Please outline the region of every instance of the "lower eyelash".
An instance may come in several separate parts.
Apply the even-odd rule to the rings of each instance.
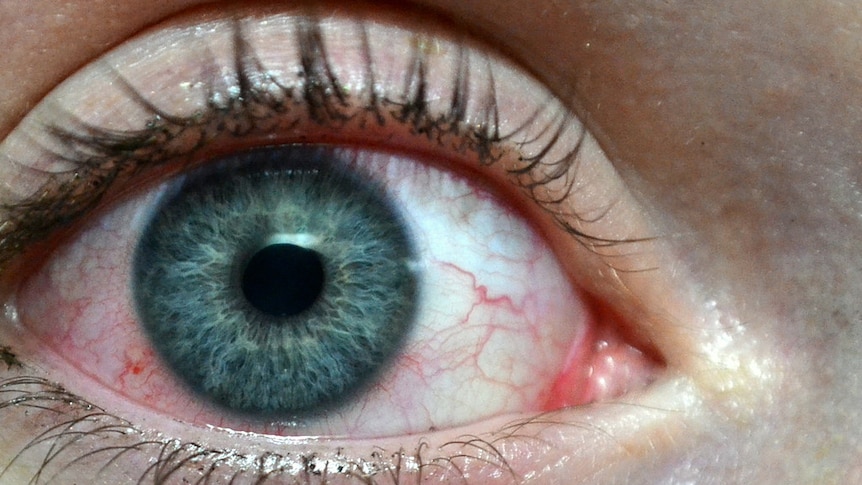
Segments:
[[[305,479],[307,483],[327,483],[331,480],[345,480],[349,483],[417,483],[432,476],[467,481],[460,463],[478,461],[515,481],[519,478],[499,450],[507,441],[526,439],[518,434],[521,428],[532,423],[562,424],[543,417],[536,417],[514,422],[492,437],[464,436],[439,446],[451,449],[448,456],[428,459],[423,456],[428,447],[421,438],[412,451],[375,449],[367,458],[347,457],[337,448],[330,457],[316,452],[289,454],[269,452],[255,457],[232,450],[209,448],[196,443],[149,436],[129,423],[68,392],[61,386],[37,377],[20,376],[0,380],[0,422],[10,419],[3,414],[16,413],[27,419],[37,423],[45,420],[52,425],[28,442],[0,472],[0,479],[20,460],[38,460],[38,470],[29,483],[51,483],[67,472],[84,469],[95,478],[111,469],[121,470],[142,469],[139,477],[131,479],[137,483],[260,483],[287,479],[298,480]],[[128,467],[137,457],[145,457],[146,467]]]
[[[557,220],[559,226],[587,246],[597,246],[622,242],[593,237],[576,227],[578,222],[593,222],[596,217],[584,218],[563,207],[575,187],[578,158],[586,131],[561,106],[549,101],[510,133],[501,134],[497,96],[492,68],[487,65],[486,98],[479,101],[481,122],[465,123],[471,83],[471,57],[463,46],[459,46],[448,111],[439,115],[429,111],[426,40],[422,35],[413,35],[410,67],[404,75],[403,90],[397,100],[377,93],[372,53],[364,24],[357,24],[369,89],[350,96],[335,74],[319,22],[311,17],[299,21],[296,34],[300,52],[303,82],[287,87],[267,73],[244,35],[241,21],[233,20],[234,70],[237,82],[231,86],[218,86],[214,78],[206,84],[208,94],[203,112],[183,117],[164,112],[118,74],[117,81],[125,85],[129,98],[150,114],[150,121],[141,130],[119,131],[91,125],[67,113],[63,124],[53,121],[45,130],[56,147],[51,154],[74,168],[60,172],[45,172],[46,180],[34,196],[0,207],[5,213],[4,224],[0,225],[0,270],[29,245],[46,239],[52,232],[96,208],[110,188],[144,171],[173,161],[181,166],[217,136],[225,135],[237,138],[307,121],[335,132],[351,122],[362,128],[392,122],[408,127],[414,136],[423,137],[459,154],[471,153],[482,167],[498,163],[512,148],[535,154],[522,156],[508,172],[536,203]],[[573,128],[576,135],[560,156],[548,161],[548,154],[571,137]],[[554,109],[545,126],[533,126],[542,113]],[[558,196],[549,197],[539,190],[552,184]]]

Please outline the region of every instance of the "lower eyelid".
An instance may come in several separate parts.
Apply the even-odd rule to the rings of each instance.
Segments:
[[[263,477],[276,481],[293,477],[317,477],[327,483],[410,483],[418,479],[478,483],[510,483],[527,476],[542,480],[564,479],[581,484],[602,476],[608,479],[638,462],[642,454],[660,455],[681,444],[679,433],[684,429],[691,433],[692,415],[696,413],[688,401],[694,394],[683,381],[667,381],[648,399],[635,398],[628,404],[621,402],[600,411],[577,408],[530,416],[502,416],[483,424],[480,430],[473,426],[422,435],[406,440],[378,440],[372,445],[334,439],[256,437],[235,432],[206,429],[182,442],[171,438],[171,428],[158,433],[140,431],[125,420],[102,412],[99,408],[40,378],[27,376],[9,377],[0,372],[0,418],[6,424],[20,423],[19,433],[6,440],[2,446],[21,451],[10,463],[1,463],[0,478],[40,475],[46,481],[68,474],[92,475],[94,469],[104,476],[123,476],[133,481],[171,482],[182,477],[209,480],[216,483],[239,479],[238,483],[253,483]],[[576,478],[565,466],[578,462]],[[153,456],[161,457],[153,467]]]

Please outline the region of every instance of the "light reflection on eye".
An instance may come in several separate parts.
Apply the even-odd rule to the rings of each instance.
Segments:
[[[255,146],[296,142],[371,147],[354,157],[363,164],[389,167],[397,165],[379,152],[405,150],[441,165],[438,169],[485,177],[489,183],[514,196],[524,213],[536,217],[540,234],[568,232],[569,244],[585,244],[594,261],[582,264],[566,259],[563,269],[602,267],[601,250],[616,240],[637,240],[639,227],[611,171],[592,160],[600,150],[571,115],[532,80],[506,65],[454,43],[393,28],[334,19],[320,24],[279,16],[233,22],[224,21],[164,31],[158,42],[146,36],[84,71],[49,97],[2,147],[4,156],[27,168],[15,173],[22,194],[43,184],[57,193],[11,209],[7,215],[14,232],[2,254],[8,261],[18,245],[36,243],[55,229],[30,223],[41,210],[55,225],[80,217],[98,204],[109,206],[135,192],[134,185],[207,163],[215,156]],[[505,286],[526,279],[546,285],[523,290],[543,298],[532,302],[532,316],[519,315],[534,328],[517,330],[535,340],[474,369],[479,372],[502,371],[537,387],[510,399],[510,381],[499,387],[497,375],[489,378],[500,406],[490,408],[467,392],[463,403],[475,406],[446,416],[446,392],[417,407],[426,407],[424,419],[381,430],[385,414],[366,421],[363,428],[347,417],[344,424],[301,427],[300,433],[378,436],[449,427],[515,412],[543,410],[561,375],[572,384],[580,381],[566,364],[590,359],[565,353],[586,334],[581,325],[565,328],[564,313],[576,320],[587,304],[570,298],[570,289],[552,269],[537,269],[535,263],[551,253],[539,257],[518,255],[525,267],[522,273],[512,269]],[[57,328],[48,319],[53,310],[50,300],[40,301],[37,291],[56,289],[60,300],[90,297],[91,285],[63,284],[55,288],[37,281],[26,286],[19,302],[21,322],[45,326],[34,332],[44,340]],[[83,372],[107,384],[127,369],[115,360],[112,369],[90,343],[115,340],[99,333],[106,329],[93,324],[82,338],[59,334],[53,346],[68,350],[63,339],[77,340],[74,349],[93,354],[79,361]],[[491,299],[500,279],[481,259],[470,273],[472,289]],[[212,410],[190,408],[200,423],[259,431],[253,424],[214,419]],[[512,245],[515,233],[524,238],[518,244],[541,254],[533,233],[506,218],[513,226],[505,240]],[[650,363],[616,341],[608,337],[635,371]],[[111,393],[77,383],[79,389],[104,398]],[[159,411],[190,407],[184,397]],[[118,222],[110,217],[95,220],[95,229]],[[62,324],[69,324],[82,308],[74,305]],[[431,345],[429,353],[460,354],[458,346],[447,352]],[[499,342],[502,348],[523,343],[507,337]],[[114,264],[101,263],[107,245],[97,260],[112,276]],[[143,356],[145,345],[123,334]],[[558,253],[575,254],[559,248],[559,236],[549,242]],[[532,352],[542,353],[548,364],[537,364]],[[27,302],[45,305],[28,315]],[[547,335],[560,338],[548,353]],[[58,264],[47,272],[61,272],[64,259],[58,255]],[[263,431],[285,433],[285,426],[275,425]],[[413,163],[400,160],[392,174]],[[86,238],[90,229],[78,229],[76,237]],[[119,311],[94,319],[108,322]],[[536,368],[547,376],[535,383]],[[151,414],[135,409],[142,416],[152,424]],[[487,271],[487,284],[475,275]],[[453,331],[447,341],[465,337]],[[438,237],[445,229],[426,230]],[[381,413],[375,403],[364,406]],[[495,314],[490,326],[501,325]],[[556,404],[577,404],[560,398]],[[97,235],[97,245],[107,240]]]

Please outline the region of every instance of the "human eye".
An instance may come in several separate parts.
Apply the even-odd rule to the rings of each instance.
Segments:
[[[308,12],[235,12],[206,19],[178,19],[130,42],[86,67],[47,97],[0,146],[5,187],[0,256],[8,305],[0,336],[7,375],[2,384],[4,421],[22,430],[7,445],[19,451],[4,473],[36,455],[42,480],[96,466],[102,476],[123,473],[133,481],[288,479],[295,476],[383,482],[421,478],[511,481],[551,462],[579,457],[600,467],[654,441],[681,412],[689,383],[678,374],[656,371],[687,360],[684,331],[665,312],[680,315],[681,300],[652,304],[651,297],[673,300],[660,276],[668,264],[656,229],[577,118],[527,74],[467,39],[390,14],[323,16]],[[404,306],[393,323],[409,325],[383,342],[388,348],[344,388],[297,408],[263,402],[278,393],[230,366],[222,373],[193,378],[179,368],[176,347],[159,346],[176,337],[143,311],[176,294],[172,289],[142,298],[135,289],[156,285],[138,273],[157,265],[178,266],[165,257],[196,242],[193,229],[179,246],[151,252],[139,249],[167,214],[185,228],[220,218],[198,213],[226,200],[225,211],[252,194],[268,208],[285,198],[278,191],[293,184],[307,192],[326,184],[364,207],[385,208],[386,240],[403,230],[401,274],[392,302]],[[308,241],[322,235],[319,229],[268,226],[262,233],[233,246],[242,254],[223,263],[227,269],[275,243],[319,249],[324,261],[338,259]],[[201,382],[236,378],[217,392]],[[362,265],[365,272],[393,259],[387,256]],[[251,397],[231,401],[244,382]]]

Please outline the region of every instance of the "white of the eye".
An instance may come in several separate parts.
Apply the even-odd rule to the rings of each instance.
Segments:
[[[358,434],[383,435],[466,424],[499,415],[539,409],[568,353],[583,340],[590,322],[585,302],[575,293],[551,250],[526,220],[512,210],[506,202],[460,176],[401,157],[371,152],[359,152],[355,161],[357,168],[379,179],[401,211],[415,242],[420,278],[420,302],[416,317],[416,325],[401,355],[366,396],[315,425],[332,435],[347,428]]]

